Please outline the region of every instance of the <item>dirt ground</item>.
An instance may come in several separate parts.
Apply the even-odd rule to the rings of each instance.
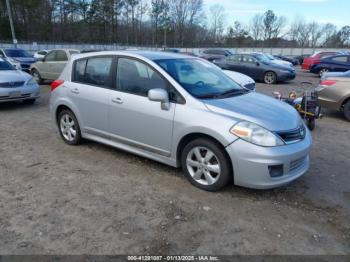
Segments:
[[[32,106],[19,104],[0,104],[0,254],[188,254],[350,254],[350,144],[349,131],[350,123],[345,121],[339,112],[327,112],[324,118],[318,122],[313,135],[314,143],[311,155],[311,169],[306,175],[286,187],[265,191],[252,190],[231,186],[218,193],[204,192],[192,186],[182,175],[182,171],[93,142],[87,142],[75,148],[63,143],[49,117],[49,86],[42,86],[42,97]],[[258,84],[257,91],[269,94],[277,90],[286,94],[304,80],[310,80],[317,84],[319,78],[300,72],[298,78],[290,83],[271,86]]]

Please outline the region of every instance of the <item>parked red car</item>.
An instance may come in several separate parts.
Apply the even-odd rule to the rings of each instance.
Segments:
[[[329,56],[337,55],[339,53],[337,52],[318,52],[309,57],[305,58],[302,65],[302,69],[306,70],[310,70],[311,67],[316,64],[319,64],[322,58]]]

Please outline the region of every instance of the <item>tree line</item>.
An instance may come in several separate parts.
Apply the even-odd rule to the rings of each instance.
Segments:
[[[16,33],[16,37],[19,41],[87,43],[114,43],[122,45],[163,46],[188,47],[210,46],[251,47],[330,47],[345,48],[350,46],[350,26],[337,27],[331,23],[324,24],[313,21],[309,22],[299,17],[288,24],[285,17],[277,15],[271,10],[254,15],[247,24],[233,19],[233,14],[228,14],[220,4],[216,4],[209,7],[209,11],[205,11],[203,0],[24,0],[10,0],[11,7]],[[11,35],[6,5],[6,0],[0,0],[0,40],[11,40]]]

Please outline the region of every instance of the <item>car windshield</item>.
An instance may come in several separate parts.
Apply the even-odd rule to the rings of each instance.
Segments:
[[[256,55],[255,54],[255,58],[261,62],[266,63],[270,63],[271,59],[270,59],[264,55],[260,54]]]
[[[0,58],[0,71],[7,70],[15,70],[15,69],[11,64],[4,60]]]
[[[275,59],[272,55],[268,54],[265,54],[266,57],[270,60],[275,60]]]
[[[191,59],[186,58],[182,59],[174,59],[156,60],[155,62],[171,75],[176,81],[192,95],[195,97],[205,99],[215,98],[242,94],[246,91],[242,87],[226,75],[221,69],[209,62],[199,59]]]
[[[31,55],[24,50],[20,49],[5,49],[4,51],[8,57],[31,57]]]

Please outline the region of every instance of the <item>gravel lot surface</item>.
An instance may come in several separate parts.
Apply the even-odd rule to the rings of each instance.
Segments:
[[[326,112],[325,117],[319,121],[313,134],[314,143],[311,155],[311,169],[306,175],[286,187],[265,191],[252,190],[231,186],[218,193],[204,192],[190,185],[179,170],[99,144],[88,141],[79,147],[72,147],[63,143],[50,119],[48,110],[49,88],[42,85],[42,97],[32,106],[19,104],[0,104],[0,254],[163,254],[346,254],[350,254],[350,152],[349,123],[337,112]],[[319,79],[301,71],[297,79],[289,83],[270,86],[258,84],[257,91],[270,95],[277,90],[286,94],[302,81],[308,80],[317,83]]]

